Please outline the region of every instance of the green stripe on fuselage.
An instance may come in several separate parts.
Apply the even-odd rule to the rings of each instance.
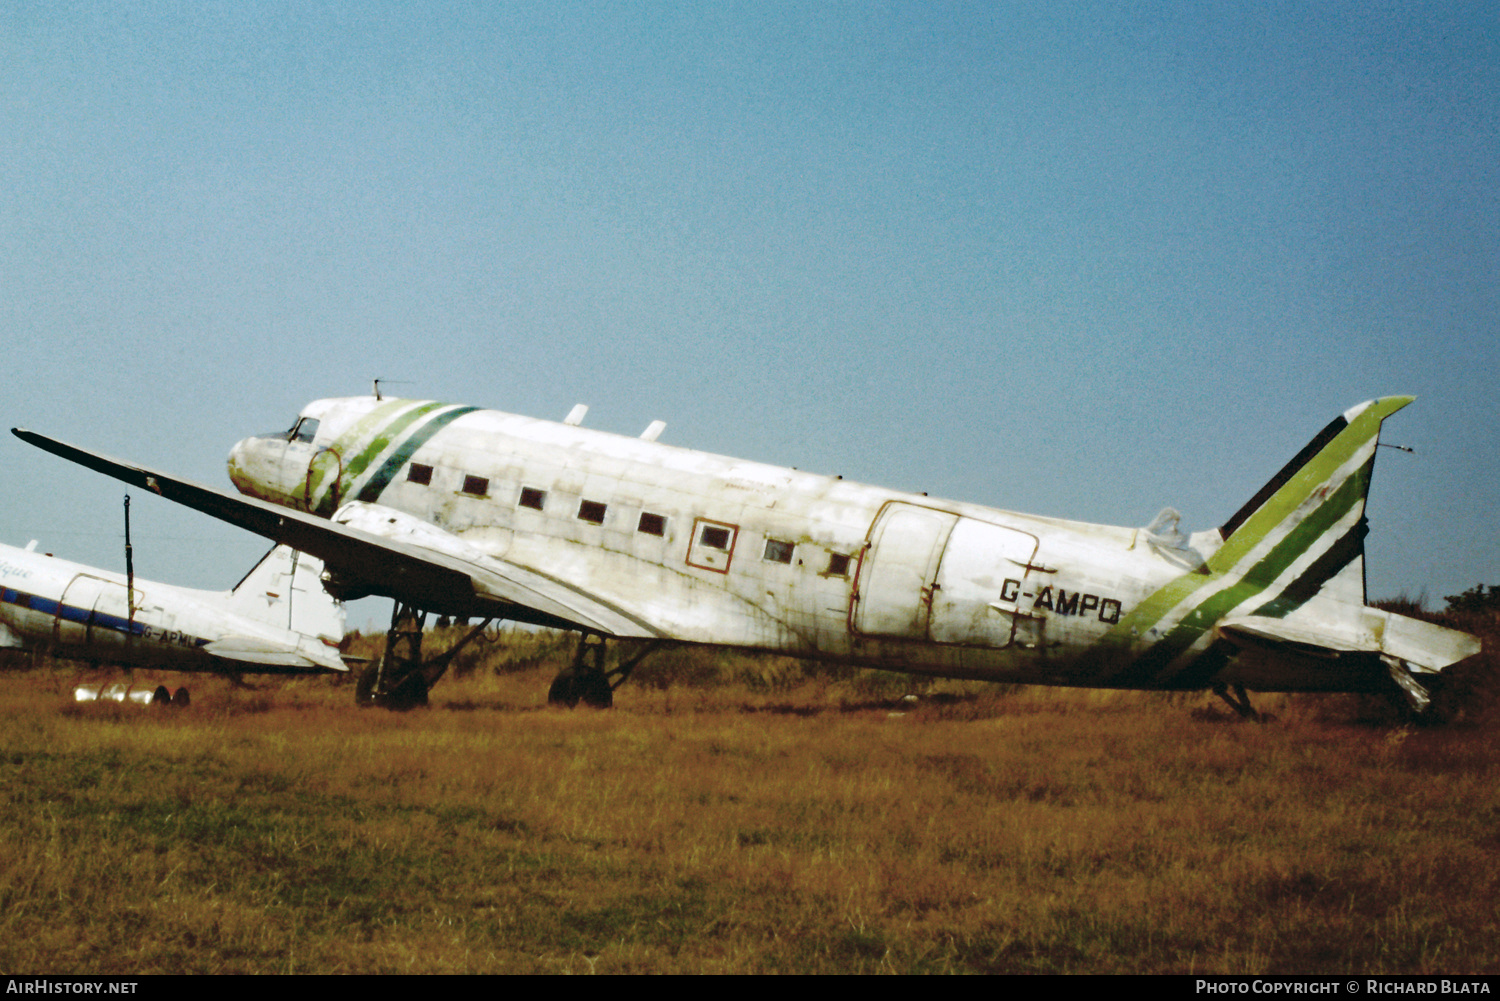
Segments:
[[[378,429],[365,447],[346,464],[341,481],[341,492],[346,493],[370,465],[374,462],[410,427],[420,419],[448,404],[434,401],[416,406]]]
[[[1367,492],[1372,464],[1368,462],[1348,476],[1338,490],[1291,531],[1237,581],[1206,599],[1131,665],[1124,675],[1139,684],[1153,679],[1142,675],[1156,675],[1195,643],[1227,613],[1274,584],[1287,570],[1361,501]]]
[[[439,413],[409,436],[386,460],[378,471],[360,490],[356,499],[367,502],[375,502],[394,476],[411,458],[419,448],[430,440],[434,435],[460,417],[481,409],[467,405]]]
[[[382,439],[387,443],[389,438],[422,412],[439,407],[440,403],[430,402],[414,408],[415,401],[396,399],[378,406],[362,417],[331,443],[328,449],[339,458],[337,467],[320,466],[313,471],[308,493],[315,513],[328,514],[324,509],[332,504],[331,492],[343,496],[357,473],[350,472],[357,466],[361,472],[370,461],[369,450]],[[334,483],[328,483],[330,468],[336,468],[339,475]],[[337,491],[330,490],[337,483]]]

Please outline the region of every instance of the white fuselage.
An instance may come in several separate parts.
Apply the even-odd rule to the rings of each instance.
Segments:
[[[307,635],[235,612],[233,606],[268,609],[289,598],[290,594],[199,591],[136,579],[128,601],[126,577],[26,549],[0,545],[0,647],[46,650],[60,657],[131,666],[148,666],[177,670],[245,670],[261,672],[344,670],[336,645],[339,636]]]
[[[1132,607],[1184,574],[1184,566],[1148,543],[1144,531],[1041,518],[901,492],[500,412],[428,403],[355,398],[312,403],[291,433],[243,440],[230,455],[230,478],[247,494],[460,556],[475,568],[473,590],[426,606],[453,614],[499,614],[525,621],[578,625],[616,635],[746,647],[918,673],[1054,684],[1175,687],[1170,670],[1149,679],[1117,677],[1131,647],[1099,643]],[[483,569],[489,560],[501,576],[516,569],[551,582],[588,613],[570,616],[488,604]],[[1268,687],[1347,687],[1347,683],[1308,674],[1304,667],[1296,677]],[[1181,670],[1214,639],[1205,633],[1172,670]],[[400,597],[398,590],[369,579],[363,590]],[[1183,683],[1202,688],[1207,679],[1191,675]]]

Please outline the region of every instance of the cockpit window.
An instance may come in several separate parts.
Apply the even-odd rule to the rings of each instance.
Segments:
[[[319,425],[318,419],[304,417],[299,420],[292,430],[288,440],[310,443],[314,441]]]

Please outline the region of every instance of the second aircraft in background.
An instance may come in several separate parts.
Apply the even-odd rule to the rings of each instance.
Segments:
[[[131,588],[124,576],[36,552],[34,541],[24,549],[0,545],[0,648],[46,651],[60,657],[112,665],[237,674],[346,672],[338,646],[344,635],[344,609],[321,585],[322,562],[284,546],[276,546],[229,592],[192,590],[135,578]]]

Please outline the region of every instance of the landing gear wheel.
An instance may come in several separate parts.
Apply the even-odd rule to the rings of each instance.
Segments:
[[[488,617],[444,653],[424,661],[422,657],[422,639],[428,612],[397,602],[394,607],[385,650],[380,658],[360,675],[355,688],[355,703],[362,707],[376,706],[396,711],[429,706],[428,690],[441,678],[454,658],[467,645],[481,636],[492,620]]]
[[[613,690],[606,676],[595,670],[569,667],[560,672],[551,684],[548,694],[548,705],[574,708],[580,703],[593,708],[611,708],[613,704]]]
[[[429,705],[428,688],[422,672],[418,670],[407,674],[377,698],[377,703],[384,708],[396,710],[403,710],[415,708],[424,708]]]
[[[576,674],[573,668],[569,667],[562,670],[554,679],[548,691],[548,705],[568,708],[575,708],[579,700],[579,696],[576,690]]]
[[[549,690],[548,703],[573,709],[579,702],[594,708],[611,708],[613,704],[613,686],[606,668],[606,653],[604,639],[584,634],[580,638],[571,664],[558,673]],[[620,672],[622,679],[635,664],[631,664]]]
[[[380,668],[378,664],[369,666],[360,676],[356,685],[356,704],[362,708],[377,707],[394,710],[402,710],[424,707],[429,704],[428,689],[422,670],[412,670],[393,684],[388,682],[384,691],[378,691]]]
[[[379,669],[378,664],[373,663],[360,673],[356,682],[355,697],[356,704],[361,708],[368,708],[375,705],[375,689],[378,681]]]
[[[612,708],[613,702],[613,690],[607,678],[602,674],[594,672],[589,672],[578,679],[577,686],[581,700],[585,705],[595,708]]]

